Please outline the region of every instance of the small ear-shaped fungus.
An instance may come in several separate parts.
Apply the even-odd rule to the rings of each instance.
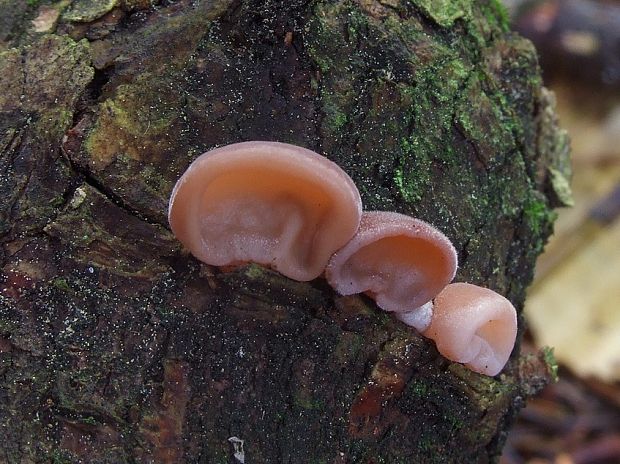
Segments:
[[[169,204],[169,222],[176,237],[201,261],[217,266],[254,262],[269,266],[286,276],[301,281],[313,280],[322,273],[331,255],[351,239],[359,225],[362,205],[358,190],[347,174],[333,162],[310,150],[284,143],[255,141],[232,144],[204,153],[193,162],[174,187]]]
[[[435,341],[438,351],[447,359],[464,364],[475,372],[491,376],[497,375],[505,365],[513,349],[517,331],[517,319],[515,307],[506,298],[491,290],[467,283],[455,283],[447,286],[435,299],[430,327],[424,332],[425,336]]]
[[[375,299],[378,306],[387,311],[407,312],[410,319],[419,312],[429,311],[430,307],[424,305],[434,298],[454,277],[457,266],[457,254],[451,243],[442,233],[426,222],[400,214],[391,212],[364,212],[359,229],[353,239],[333,256],[326,269],[327,280],[341,295],[348,295],[364,292]],[[416,323],[422,331],[428,318],[421,312]]]

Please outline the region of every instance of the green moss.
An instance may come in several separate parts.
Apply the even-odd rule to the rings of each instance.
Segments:
[[[523,214],[528,226],[534,235],[535,236],[541,236],[542,232],[552,224],[557,215],[554,211],[548,208],[546,200],[536,191],[532,191],[523,208]]]
[[[482,8],[485,18],[489,24],[497,26],[502,32],[508,32],[510,29],[510,15],[507,8],[501,0],[490,0],[490,4],[480,3],[480,7]]]
[[[325,53],[324,50],[334,47],[341,47],[345,46],[340,28],[340,24],[334,21],[344,9],[344,5],[338,4],[333,6],[325,5],[319,5],[316,12],[307,26],[309,39],[306,46],[310,56],[314,62],[323,74],[328,74],[334,66],[333,60],[336,55],[333,53]]]
[[[303,409],[308,410],[323,410],[325,406],[323,401],[319,399],[313,398],[309,395],[305,393],[295,394],[293,398],[293,403],[297,406]]]
[[[244,270],[244,274],[249,278],[253,280],[257,280],[265,278],[265,269],[260,265],[253,263],[251,263],[246,266]]]
[[[440,26],[445,27],[451,27],[457,19],[469,19],[472,14],[472,0],[411,0],[411,2],[420,8],[422,12]]]
[[[340,338],[332,354],[337,363],[344,366],[356,358],[360,350],[364,343],[363,337],[351,332],[345,332]]]
[[[401,141],[402,155],[400,159],[400,164],[394,169],[394,182],[404,200],[408,202],[415,202],[421,200],[428,190],[431,183],[431,161],[427,156],[432,147],[423,137],[415,136],[409,139],[405,139]],[[415,169],[410,168],[415,165]]]
[[[428,386],[425,382],[415,381],[410,384],[409,388],[412,394],[416,396],[423,397],[427,396],[429,391]]]
[[[341,55],[346,55],[351,67],[360,61],[360,52],[357,48],[358,37],[366,28],[367,20],[354,5],[337,4],[339,5],[320,5],[308,26],[309,32],[308,36],[307,49],[312,59],[322,74],[320,80],[316,81],[316,89],[321,95],[323,114],[323,128],[332,137],[339,138],[346,132],[345,127],[350,121],[350,116],[355,106],[356,93],[360,90],[350,78],[350,73],[343,77],[334,75],[333,71],[341,68],[341,64],[334,61]],[[335,21],[339,16],[343,19],[342,23]],[[345,26],[347,30],[346,36],[344,32]]]
[[[332,63],[330,59],[321,54],[316,52],[316,50],[312,47],[307,48],[309,52],[313,57],[313,59],[317,66],[324,74],[328,73],[332,66]]]
[[[455,112],[454,102],[464,82],[469,76],[469,66],[457,59],[451,59],[451,52],[440,47],[437,51],[439,55],[432,64],[423,69],[415,76],[416,84],[409,86],[400,86],[403,104],[407,109],[406,117],[414,130],[410,136],[401,140],[399,162],[395,168],[393,180],[403,199],[408,202],[417,202],[428,192],[432,184],[432,166],[435,159],[442,158],[447,144],[446,140],[451,130],[453,116]]]
[[[94,426],[98,424],[97,420],[94,417],[90,416],[89,416],[82,419],[81,422],[88,425],[92,425]]]
[[[418,441],[418,447],[420,454],[425,459],[418,462],[423,462],[426,464],[442,464],[448,462],[446,459],[446,451],[445,444],[437,441],[437,436],[433,434],[433,430],[424,430],[422,433]]]
[[[155,83],[151,81],[153,76],[147,75],[142,75],[135,84],[122,85],[118,87],[115,98],[106,100],[102,105],[102,112],[109,114],[118,128],[129,134],[142,137],[146,135],[153,136],[161,133],[170,126],[172,121],[178,116],[177,108],[170,102],[164,101],[165,95],[159,92]],[[151,89],[146,93],[144,89]]]
[[[48,203],[49,205],[50,206],[54,208],[58,208],[64,204],[64,198],[62,194],[58,194],[50,199]]]
[[[56,449],[49,454],[49,459],[52,464],[70,464],[74,462],[74,461],[69,452]]]
[[[52,281],[52,285],[62,291],[67,292],[72,291],[72,290],[69,284],[65,278],[57,278]]]
[[[331,98],[327,97],[324,99],[325,103],[323,107],[325,116],[325,120],[324,121],[327,127],[326,127],[331,133],[335,134],[339,131],[345,126],[348,121],[347,115],[342,111],[341,111],[337,102],[337,98],[333,94]]]
[[[458,415],[445,413],[442,417],[444,422],[449,425],[453,432],[457,432],[465,426],[465,421]]]
[[[544,360],[548,368],[552,378],[553,382],[557,382],[559,380],[558,369],[558,364],[554,354],[554,349],[551,347],[543,347],[542,350]]]
[[[157,169],[154,165],[149,164],[142,167],[140,174],[143,179],[144,179],[145,185],[153,191],[158,192],[165,191],[169,185],[169,181],[162,176],[161,171]]]
[[[75,22],[91,22],[101,17],[109,12],[119,4],[119,0],[75,0],[72,5],[71,9],[67,13],[63,15],[64,19]]]
[[[516,130],[516,121],[514,117],[505,115],[503,106],[504,100],[494,93],[488,93],[483,90],[481,77],[473,74],[461,96],[455,118],[456,124],[471,143],[475,146],[477,155],[486,166],[492,168],[503,163],[506,154],[516,151],[516,143],[513,134]]]
[[[461,226],[476,227],[489,216],[505,210],[513,219],[521,213],[521,204],[514,198],[526,200],[528,189],[515,196],[513,191],[505,192],[505,183],[489,175],[489,184],[479,185],[480,177],[475,169],[462,170],[463,164],[471,160],[472,167],[479,168],[469,152],[473,143],[478,159],[489,169],[502,169],[508,159],[519,163],[517,176],[525,173],[525,162],[516,141],[521,139],[524,130],[511,102],[495,83],[496,76],[480,65],[480,44],[476,41],[462,43],[473,50],[454,48],[448,37],[445,41],[430,41],[427,33],[415,17],[402,21],[389,17],[383,22],[359,18],[359,10],[350,4],[334,6],[320,6],[312,23],[309,44],[312,57],[319,61],[328,56],[335,60],[346,56],[347,67],[342,72],[336,62],[317,84],[319,99],[324,114],[323,125],[327,150],[331,141],[339,141],[331,146],[337,150],[340,143],[354,140],[362,155],[339,155],[341,164],[355,166],[352,171],[365,203],[375,208],[386,208],[386,196],[395,194],[411,207],[410,213],[441,212],[446,221],[455,213],[445,202],[456,195],[467,199],[464,209],[472,213],[464,215]],[[482,6],[497,24],[488,27],[499,32],[502,12],[495,5],[484,3],[475,12],[479,23]],[[451,17],[473,14],[470,2],[457,2],[442,12]],[[401,47],[383,42],[382,38],[397,35],[412,52],[405,56],[391,52]],[[363,33],[370,44],[362,50],[351,47],[351,21],[356,34]],[[445,187],[438,178],[438,173],[452,178],[458,169],[464,177],[462,184]],[[471,24],[486,48],[490,35]],[[480,193],[469,200],[465,185],[477,185]],[[373,70],[374,79],[356,80],[356,76],[368,76],[368,68]],[[390,187],[389,192],[376,192],[378,182]],[[455,135],[455,124],[466,138],[467,144]],[[428,2],[427,8],[441,9],[442,5]],[[389,63],[377,56],[390,57]],[[459,227],[465,236],[467,228]],[[360,107],[368,107],[362,114]],[[497,192],[491,190],[497,183]]]
[[[416,380],[411,382],[408,386],[409,393],[410,395],[424,399],[440,397],[441,392],[432,382],[432,378],[427,380]]]
[[[365,38],[365,31],[368,26],[368,18],[360,9],[353,7],[348,10],[348,14],[347,29],[349,37],[349,41],[353,43],[358,43],[361,39]]]

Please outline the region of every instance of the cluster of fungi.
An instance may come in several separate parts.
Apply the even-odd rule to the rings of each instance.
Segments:
[[[490,376],[498,374],[507,362],[516,340],[517,321],[515,308],[507,299],[491,290],[467,283],[452,283],[457,267],[457,254],[449,239],[432,225],[418,219],[394,212],[363,211],[360,195],[352,179],[336,164],[311,150],[278,142],[254,141],[229,145],[204,153],[193,162],[175,185],[170,200],[168,217],[173,233],[196,258],[210,265],[226,266],[252,262],[267,266],[294,280],[309,281],[324,275],[330,285],[341,295],[365,293],[381,308],[434,341],[440,353],[450,360],[464,364],[472,370]]]

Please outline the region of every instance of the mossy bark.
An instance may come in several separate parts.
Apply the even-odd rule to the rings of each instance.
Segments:
[[[365,297],[338,297],[322,279],[300,284],[253,264],[227,273],[202,264],[184,252],[168,230],[165,206],[175,180],[198,154],[219,145],[251,139],[278,140],[314,149],[338,163],[355,179],[367,208],[409,213],[433,223],[452,239],[461,258],[458,279],[493,287],[521,308],[536,260],[552,228],[553,208],[569,201],[566,135],[557,127],[550,95],[542,88],[535,52],[529,43],[508,31],[505,15],[498,1],[348,0],[293,0],[111,1],[13,2],[0,0],[0,182],[1,284],[0,305],[0,462],[91,462],[313,463],[486,462],[497,460],[510,423],[525,399],[546,381],[550,367],[546,357],[514,355],[504,372],[494,379],[478,375],[442,358],[431,343],[378,309]]]

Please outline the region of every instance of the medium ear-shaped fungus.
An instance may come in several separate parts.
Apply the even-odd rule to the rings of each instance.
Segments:
[[[365,292],[375,300],[378,306],[387,311],[408,312],[411,318],[417,310],[424,311],[431,308],[421,308],[443,289],[454,277],[457,266],[457,254],[451,243],[442,233],[426,222],[400,214],[391,212],[364,212],[358,232],[351,241],[335,254],[330,261],[326,270],[327,281],[342,295],[348,295]],[[417,323],[422,331],[428,318],[421,317]]]
[[[219,266],[250,262],[268,265],[288,277],[302,281],[312,280],[322,273],[331,255],[351,239],[359,225],[362,205],[358,190],[347,174],[333,162],[314,152],[297,146],[274,142],[254,141],[233,144],[204,153],[193,162],[174,187],[169,204],[169,222],[176,237],[199,259],[209,264]]]
[[[490,376],[498,374],[507,362],[514,346],[517,330],[517,318],[515,308],[506,298],[491,290],[467,283],[455,283],[447,286],[435,299],[430,327],[424,332],[425,336],[435,341],[438,351],[445,357],[456,362],[463,363],[473,371]]]

